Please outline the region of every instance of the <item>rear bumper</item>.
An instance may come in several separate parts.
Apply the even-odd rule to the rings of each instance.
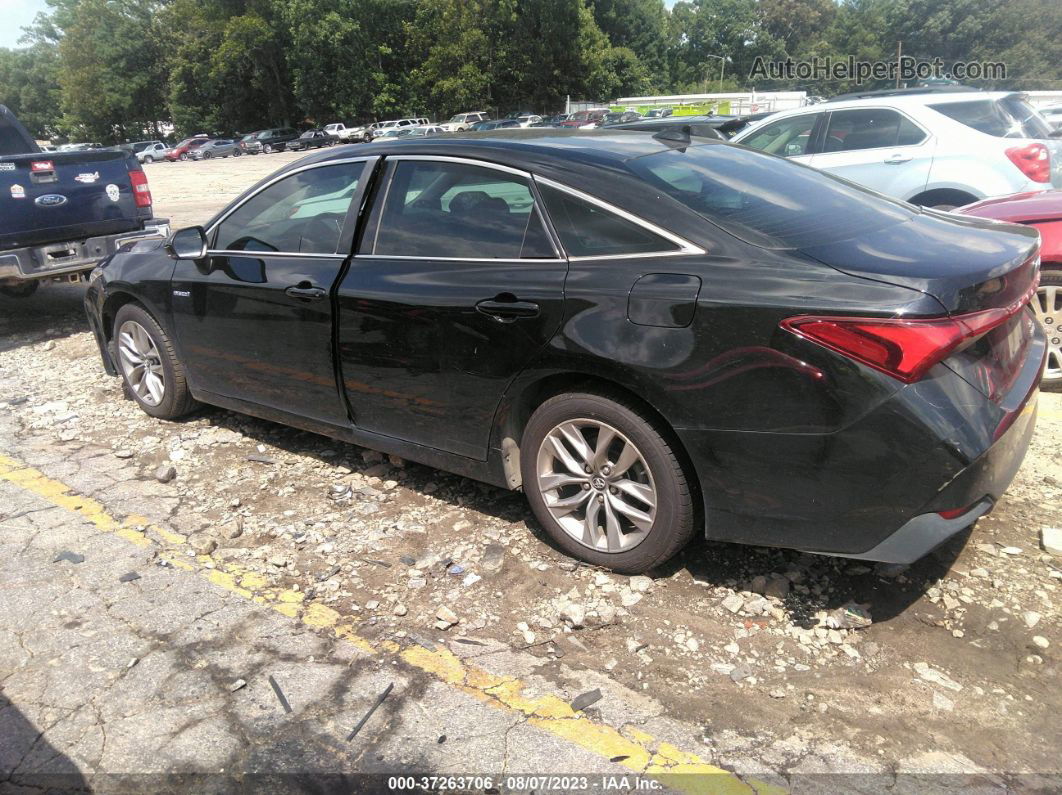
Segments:
[[[169,233],[169,219],[152,219],[146,222],[143,230],[93,237],[86,239],[11,250],[0,252],[0,281],[30,281],[77,273],[89,270],[103,259],[112,254],[126,243],[140,240],[167,237]]]
[[[1047,345],[1038,327],[1027,357],[1008,395],[994,403],[946,367],[937,366],[928,378],[900,390],[861,419],[832,434],[759,433],[699,430],[677,430],[697,470],[704,498],[707,537],[718,540],[793,548],[815,553],[897,563],[911,563],[968,526],[995,505],[1016,475],[1033,436],[1039,381]],[[962,514],[949,519],[939,515],[965,508]]]

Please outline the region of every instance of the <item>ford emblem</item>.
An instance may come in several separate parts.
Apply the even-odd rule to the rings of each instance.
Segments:
[[[37,197],[35,200],[35,204],[42,207],[55,207],[63,205],[67,202],[67,197],[59,194],[47,194]]]

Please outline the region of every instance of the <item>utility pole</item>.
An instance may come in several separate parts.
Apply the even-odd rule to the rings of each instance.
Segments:
[[[897,41],[897,58],[896,65],[897,63],[896,78],[896,88],[899,89],[900,87],[900,70],[902,51],[902,41]]]

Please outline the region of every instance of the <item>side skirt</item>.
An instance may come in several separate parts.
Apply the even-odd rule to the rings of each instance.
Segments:
[[[395,455],[437,469],[449,472],[504,488],[509,488],[499,452],[492,449],[487,460],[481,461],[410,442],[356,428],[331,425],[267,406],[200,390],[193,390],[193,396],[201,402],[325,436],[344,442]]]

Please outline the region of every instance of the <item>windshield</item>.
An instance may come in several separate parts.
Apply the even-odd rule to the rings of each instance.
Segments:
[[[464,114],[458,114],[451,117],[448,121],[455,123],[459,123],[464,122],[465,118]]]
[[[911,206],[887,198],[849,182],[787,160],[735,146],[719,144],[688,147],[636,158],[627,163],[633,172],[652,185],[740,239],[765,248],[801,248],[847,238],[912,218],[918,212]]]

